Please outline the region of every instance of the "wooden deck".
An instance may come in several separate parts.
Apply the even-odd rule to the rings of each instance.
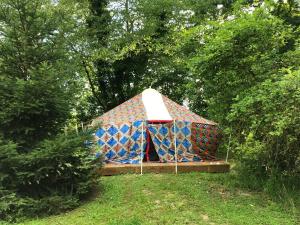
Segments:
[[[190,172],[194,171],[201,172],[205,172],[218,173],[229,172],[230,168],[230,165],[224,161],[206,161],[204,162],[186,162],[177,164],[178,173]],[[102,175],[114,175],[131,173],[135,173],[140,174],[141,172],[141,164],[116,164],[110,163],[103,166],[103,168],[98,172]],[[143,162],[143,173],[175,173],[175,163],[167,163],[147,162]]]

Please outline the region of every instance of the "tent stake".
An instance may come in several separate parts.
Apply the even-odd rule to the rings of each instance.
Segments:
[[[176,175],[178,172],[177,157],[177,148],[176,144],[177,146],[176,139],[176,134],[175,123],[175,119],[173,122],[174,137],[174,141],[175,155],[175,171]]]
[[[144,131],[144,121],[142,121],[142,141],[141,150],[141,154],[140,159],[141,157],[140,162],[141,166],[140,170],[140,174],[143,175],[143,152],[144,138],[144,133],[143,135]]]

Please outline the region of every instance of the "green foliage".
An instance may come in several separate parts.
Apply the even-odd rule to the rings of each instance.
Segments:
[[[197,78],[201,81],[197,84],[198,89],[203,89],[203,100],[207,101],[208,105],[208,114],[214,119],[222,123],[226,123],[226,116],[230,110],[231,105],[236,96],[268,78],[272,74],[284,66],[283,58],[284,54],[283,49],[288,41],[293,37],[293,33],[290,27],[283,24],[282,21],[259,10],[251,14],[243,14],[238,18],[231,21],[226,21],[222,24],[211,24],[209,28],[204,29],[205,34],[202,38],[204,43],[200,48],[196,56],[192,59],[192,64],[196,65]],[[195,105],[192,107],[196,108],[199,106]],[[293,61],[288,64],[292,65]]]
[[[96,159],[91,153],[91,149],[85,146],[84,142],[92,140],[89,134],[75,135],[77,134],[70,134],[68,135],[59,135],[55,138],[42,141],[36,148],[27,153],[18,153],[16,144],[1,142],[0,149],[0,169],[1,173],[0,180],[0,219],[9,220],[15,220],[24,216],[35,216],[59,213],[73,208],[79,204],[80,200],[96,186],[97,182],[97,169],[101,166],[100,159]]]
[[[255,3],[245,3],[235,4],[233,13],[228,17],[222,17],[185,31],[183,35],[185,41],[179,48],[186,53],[191,71],[194,75],[191,80],[186,86],[189,90],[186,93],[191,102],[190,106],[197,112],[215,120],[224,128],[226,141],[221,148],[231,148],[231,156],[241,161],[240,167],[241,177],[250,177],[257,180],[252,182],[251,188],[267,188],[272,193],[285,194],[280,191],[287,185],[289,190],[299,186],[299,115],[299,68],[300,64],[299,37],[299,29],[297,25],[298,11],[297,13],[298,4],[287,3],[270,1],[265,4]]]
[[[60,88],[61,82],[57,80],[55,70],[45,64],[38,69],[30,72],[32,78],[29,80],[25,80],[17,78],[10,79],[10,78],[0,76],[0,105],[3,106],[0,115],[0,132],[5,139],[12,140],[17,143],[19,148],[27,149],[34,145],[44,138],[54,135],[60,130],[66,120],[69,116],[70,106],[66,91],[62,88]]]
[[[276,16],[282,19],[287,23],[292,25],[296,27],[299,27],[300,23],[300,12],[299,14],[300,8],[300,3],[298,0],[278,1],[272,0],[274,1],[268,1],[267,3],[269,4],[271,13]]]
[[[63,30],[61,24],[64,24],[63,15],[49,0],[33,1],[26,0],[22,1],[14,0],[2,0],[0,4],[1,38],[0,42],[1,56],[1,75],[5,75],[11,78],[18,78],[26,80],[31,78],[30,70],[37,68],[43,63],[47,63],[50,65],[58,65],[60,60],[65,59],[65,53],[63,37]]]
[[[160,0],[151,1],[147,0],[137,1],[134,0],[116,1],[90,0],[88,6],[88,16],[82,16],[83,20],[86,21],[86,31],[88,38],[88,44],[91,48],[87,51],[82,51],[84,56],[84,66],[87,79],[91,88],[93,98],[87,98],[91,102],[98,107],[99,112],[107,111],[132,97],[150,86],[159,90],[180,103],[185,99],[185,84],[187,84],[191,74],[182,59],[182,55],[177,55],[177,48],[181,40],[177,37],[179,32],[186,28],[191,27],[205,20],[204,15],[208,17],[217,17],[221,12],[217,5],[227,1],[217,1],[213,0],[197,4],[193,1],[188,1],[184,2],[180,1]],[[224,6],[224,10],[230,8],[231,2],[227,2]]]
[[[109,37],[110,32],[109,25],[111,21],[111,17],[109,12],[107,9],[109,1],[107,0],[90,0],[89,3],[89,7],[90,13],[88,18],[87,19],[87,24],[89,31],[88,35],[95,39],[96,43],[96,47],[103,46],[101,47],[107,46],[107,42]]]
[[[242,95],[236,98],[236,102],[233,106],[228,118],[233,127],[232,131],[239,144],[236,150],[235,154],[240,155],[240,158],[250,171],[257,172],[270,176],[278,173],[283,176],[290,177],[295,177],[300,175],[300,154],[299,150],[300,142],[299,138],[300,134],[300,119],[299,115],[300,105],[300,71],[283,71],[280,77],[276,76],[272,79],[268,79],[251,89],[249,93]]]
[[[109,5],[110,1],[104,1],[98,0],[96,1],[89,1],[89,15],[85,18],[87,25],[87,30],[90,44],[93,48],[89,53],[88,57],[85,57],[84,64],[86,75],[93,94],[93,99],[89,99],[103,112],[107,111],[132,97],[138,93],[140,89],[140,84],[146,71],[150,52],[151,44],[147,42],[148,39],[134,31],[133,22],[138,18],[132,18],[132,14],[137,3],[132,1],[129,8],[129,1],[127,0],[121,8]]]
[[[75,86],[73,82],[75,76],[75,72],[72,66],[74,62],[67,49],[67,37],[69,26],[66,25],[67,17],[64,11],[50,1],[46,0],[40,1],[20,1],[14,0],[10,1],[4,0],[0,2],[0,53],[0,105],[1,109],[0,118],[0,133],[5,139],[13,141],[17,143],[19,149],[27,150],[45,138],[48,138],[54,135],[63,127],[65,122],[70,117],[70,109],[73,103]]]
[[[61,5],[49,0],[26,0],[22,1],[14,0],[2,0],[0,4],[0,103],[1,110],[0,115],[0,219],[12,221],[24,216],[35,216],[52,213],[57,213],[75,207],[84,195],[89,192],[95,184],[95,161],[90,154],[90,150],[84,147],[84,141],[89,139],[89,135],[70,135],[66,136],[57,135],[70,117],[72,107],[77,97],[75,93],[80,83],[76,71],[78,67],[73,65],[77,59],[76,55],[70,55],[69,42],[73,37],[71,31],[74,27],[74,20]]]

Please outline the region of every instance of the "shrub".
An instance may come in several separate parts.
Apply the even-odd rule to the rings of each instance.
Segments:
[[[101,165],[100,160],[91,155],[91,148],[83,144],[91,138],[90,134],[71,135],[58,135],[56,138],[42,141],[36,148],[27,153],[18,153],[16,144],[10,142],[6,143],[2,141],[0,144],[0,169],[1,173],[0,180],[0,219],[11,221],[26,216],[36,216],[48,214],[55,214],[76,207],[79,203],[97,184],[97,176],[96,171]]]
[[[263,82],[242,95],[236,99],[236,103],[233,105],[231,113],[228,118],[234,128],[233,132],[235,139],[235,154],[240,159],[245,171],[258,177],[271,180],[267,186],[271,187],[272,179],[287,181],[292,184],[291,180],[295,181],[293,186],[289,185],[291,187],[295,186],[300,176],[300,153],[299,149],[300,143],[300,119],[299,115],[300,109],[300,70],[292,72],[288,70]]]

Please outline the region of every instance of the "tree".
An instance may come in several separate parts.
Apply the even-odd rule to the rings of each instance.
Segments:
[[[175,50],[174,46],[171,42],[178,41],[175,37],[177,32],[186,24],[190,16],[180,13],[184,5],[179,1],[171,1],[167,0],[151,1],[146,0],[140,1],[101,1],[90,1],[90,12],[87,21],[87,30],[91,39],[92,44],[97,50],[85,63],[88,80],[94,96],[95,104],[99,104],[103,111],[107,111],[132,97],[144,89],[151,86],[158,89],[161,89],[163,93],[181,101],[183,98],[183,92],[180,84],[184,81],[187,76],[185,69],[175,63],[176,59],[174,56]]]
[[[234,98],[247,91],[252,87],[268,78],[283,67],[292,66],[295,61],[290,61],[286,60],[288,51],[285,47],[290,40],[295,39],[296,34],[289,26],[284,24],[281,20],[261,11],[263,10],[258,10],[251,14],[243,13],[234,20],[226,21],[222,24],[211,24],[208,29],[204,28],[202,32],[205,33],[201,38],[203,42],[199,49],[197,55],[191,60],[191,65],[196,65],[195,69],[199,82],[196,88],[203,90],[203,99],[208,105],[207,109],[210,117],[224,124],[226,123],[226,116],[229,112]]]
[[[74,52],[70,42],[77,40],[73,35],[81,29],[75,28],[78,21],[71,12],[72,7],[64,7],[67,1],[35,0],[1,0],[0,5],[0,113],[0,219],[15,222],[25,216],[34,216],[57,213],[73,208],[79,204],[81,199],[98,184],[96,171],[102,163],[91,156],[91,149],[86,147],[85,142],[90,142],[91,132],[82,134],[74,133],[67,135],[60,132],[68,120],[80,93],[78,87],[82,88],[82,81],[77,63],[79,58]]]
[[[216,121],[223,127],[226,141],[223,146],[227,147],[229,136],[231,141],[230,148],[234,156],[242,165],[242,177],[252,176],[253,179],[262,179],[264,183],[259,186],[266,188],[281,188],[281,182],[288,180],[288,186],[292,188],[296,187],[299,177],[299,123],[299,79],[300,54],[299,49],[299,32],[294,22],[290,24],[287,19],[295,16],[275,14],[268,6],[262,4],[257,6],[242,4],[226,19],[222,18],[218,21],[210,21],[204,24],[192,28],[181,48],[188,51],[190,46],[198,46],[197,50],[189,53],[190,58],[189,66],[194,75],[194,79],[188,84],[191,89],[189,94],[192,106],[196,111],[204,113]],[[291,14],[295,13],[291,10]]]
[[[75,73],[71,66],[72,60],[67,49],[66,42],[67,34],[65,29],[66,22],[64,13],[59,6],[47,0],[39,1],[21,1],[15,0],[9,1],[3,0],[0,4],[0,27],[1,31],[0,48],[0,104],[1,108],[0,119],[0,134],[6,139],[11,140],[17,143],[20,149],[29,149],[44,138],[54,135],[62,128],[69,115],[71,105],[73,96],[72,89],[73,84],[72,77]]]

